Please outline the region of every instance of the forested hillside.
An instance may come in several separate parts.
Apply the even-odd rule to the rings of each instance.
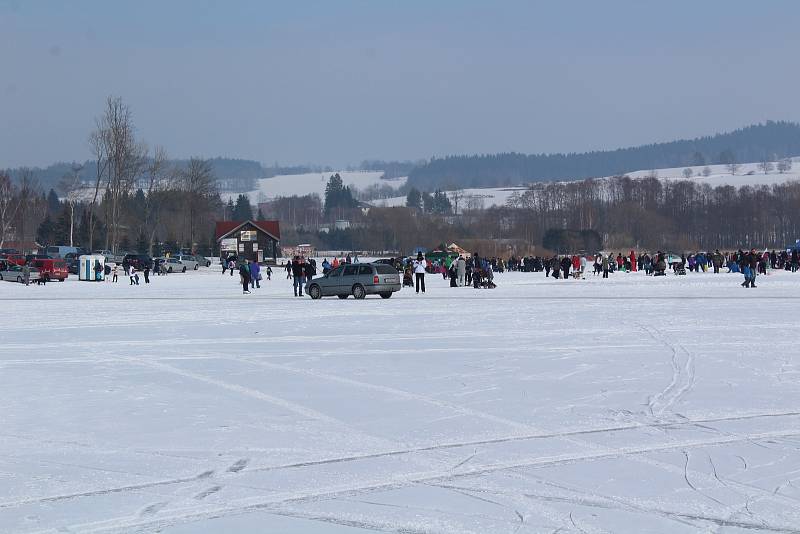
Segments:
[[[638,170],[737,162],[753,162],[768,158],[772,161],[789,156],[800,155],[800,124],[769,121],[764,124],[753,125],[732,132],[697,138],[607,151],[561,154],[531,154],[507,153],[490,155],[452,156],[432,159],[429,163],[416,168],[410,173],[408,186],[429,191],[441,188],[493,187],[559,180],[581,179],[621,174]]]

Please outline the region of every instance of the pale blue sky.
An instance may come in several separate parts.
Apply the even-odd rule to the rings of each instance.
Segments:
[[[770,119],[800,120],[798,52],[800,48],[800,2],[789,0],[562,1],[301,1],[119,0],[0,0],[0,168],[88,158],[87,138],[108,94],[120,95],[132,108],[140,134],[149,144],[162,144],[174,157],[225,155],[280,163],[356,164],[365,158],[412,159],[457,153],[512,151],[529,152],[578,151],[618,147],[711,133]]]

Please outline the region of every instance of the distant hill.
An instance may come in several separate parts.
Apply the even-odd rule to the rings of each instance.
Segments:
[[[293,172],[309,172],[306,167],[272,167],[265,169],[260,162],[249,160],[217,157],[209,159],[221,191],[248,191],[255,188],[258,180],[265,177]],[[35,167],[30,169],[35,179],[45,191],[51,188],[57,189],[58,184],[62,177],[73,173],[75,168],[79,168],[79,175],[84,182],[90,183],[95,179],[96,166],[94,161],[90,160],[81,163],[58,162],[44,168]],[[7,169],[12,178],[18,181],[22,168]],[[188,160],[172,160],[172,164],[179,168],[183,168],[188,164]]]
[[[731,158],[738,162],[749,162],[800,155],[800,127],[797,123],[768,121],[764,124],[753,125],[731,132],[709,136],[607,151],[563,154],[532,154],[507,153],[488,155],[463,155],[432,159],[428,164],[417,167],[409,175],[408,186],[423,190],[487,187],[496,187],[559,180],[581,179],[621,174],[642,169],[653,169],[728,163]]]

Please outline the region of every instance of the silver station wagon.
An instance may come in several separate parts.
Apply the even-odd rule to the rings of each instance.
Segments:
[[[365,263],[340,265],[325,275],[314,278],[306,283],[306,293],[313,299],[319,299],[325,296],[337,296],[341,299],[345,299],[351,295],[356,299],[362,299],[371,294],[377,294],[386,299],[390,298],[394,292],[401,291],[401,282],[399,274],[396,269],[388,265]]]

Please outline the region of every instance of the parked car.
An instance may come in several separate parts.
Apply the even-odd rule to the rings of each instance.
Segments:
[[[0,259],[10,264],[23,265],[25,264],[26,260],[24,255],[16,253],[5,253],[0,255]]]
[[[9,281],[23,283],[24,281],[22,271],[22,266],[5,262],[0,263],[0,281]],[[33,282],[38,280],[40,276],[39,270],[31,266],[30,271],[29,281]]]
[[[195,253],[194,257],[200,266],[209,267],[210,267],[211,263],[211,260],[204,256]]]
[[[52,258],[57,258],[64,259],[66,255],[70,253],[79,255],[85,252],[78,247],[68,246],[48,246],[45,250],[46,255]]]
[[[180,260],[176,258],[158,258],[161,262],[161,269],[168,273],[173,273],[178,272],[185,273],[188,267]]]
[[[49,255],[42,253],[38,253],[34,254],[29,254],[25,255],[25,259],[26,263],[30,263],[32,261],[36,259],[54,259],[49,256]]]
[[[31,260],[30,264],[34,267],[37,268],[40,274],[40,277],[47,281],[56,280],[63,282],[68,276],[69,272],[67,264],[64,260],[56,259],[46,259],[38,258]]]
[[[401,281],[398,271],[391,266],[383,264],[364,263],[341,265],[326,274],[312,279],[306,286],[306,293],[313,299],[319,299],[324,296],[337,296],[341,299],[345,299],[351,294],[357,299],[362,299],[371,294],[377,294],[386,299],[390,298],[393,293],[401,290]]]
[[[152,268],[152,258],[145,254],[126,254],[123,259],[121,263],[126,263],[133,266],[136,270],[140,271],[144,270],[145,266]]]
[[[194,255],[178,255],[169,259],[175,259],[179,261],[185,265],[186,269],[193,270],[197,270],[199,266],[199,263]]]

